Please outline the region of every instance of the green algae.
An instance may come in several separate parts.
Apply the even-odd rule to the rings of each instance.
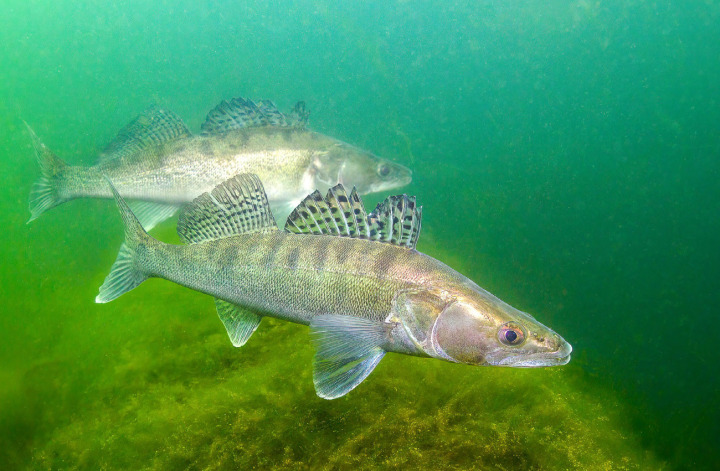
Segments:
[[[441,469],[663,469],[663,463],[642,447],[628,424],[626,405],[611,392],[595,385],[583,372],[581,361],[562,368],[528,369],[481,368],[390,354],[366,381],[347,396],[330,402],[316,397],[310,370],[313,352],[306,327],[266,318],[246,346],[233,349],[215,312],[211,298],[161,280],[151,280],[109,305],[92,305],[93,289],[83,289],[87,297],[59,295],[75,283],[101,282],[104,269],[81,280],[61,279],[44,294],[56,297],[49,309],[67,313],[68,334],[56,337],[44,356],[28,363],[9,394],[30,416],[4,414],[14,425],[27,425],[23,449],[13,459],[39,469],[318,469],[419,468],[430,464]],[[88,248],[98,267],[113,254],[114,237],[104,248]],[[163,226],[158,236],[173,240],[171,224]],[[52,339],[52,331],[37,330],[37,338]],[[70,261],[69,252],[56,254],[61,264]]]
[[[198,322],[188,328],[199,327],[197,336],[182,335],[179,324],[169,330],[179,336],[138,334],[148,342],[130,342],[120,347],[104,369],[82,386],[83,405],[77,410],[56,412],[73,418],[47,431],[33,449],[33,466],[41,468],[131,468],[142,462],[146,469],[237,469],[281,467],[288,469],[359,469],[373,467],[416,468],[431,464],[442,469],[662,469],[662,464],[641,448],[622,419],[623,410],[610,393],[581,392],[582,374],[579,369],[534,371],[463,367],[434,361],[390,355],[365,384],[344,399],[324,401],[313,394],[310,367],[312,353],[304,327],[268,321],[241,351],[230,347],[219,322]],[[90,372],[78,371],[77,376],[88,378]],[[204,303],[187,300],[194,308]]]

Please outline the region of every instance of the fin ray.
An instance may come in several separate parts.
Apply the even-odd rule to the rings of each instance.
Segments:
[[[36,219],[45,211],[66,201],[60,197],[58,192],[60,183],[62,179],[62,174],[67,165],[64,161],[59,158],[49,149],[40,140],[29,125],[25,123],[27,129],[30,134],[37,162],[41,172],[41,176],[33,185],[30,192],[28,205],[31,214],[28,223]]]
[[[205,193],[196,198],[193,202],[184,208],[178,221],[178,234],[185,243],[196,243],[208,240],[215,240],[250,232],[260,232],[278,230],[262,184],[257,176],[253,174],[240,174],[219,185],[209,193]]]
[[[415,197],[405,195],[391,196],[377,206],[372,213],[367,214],[355,187],[349,197],[342,183],[330,188],[324,200],[318,190],[309,195],[295,208],[286,221],[285,230],[289,232],[305,234],[338,236],[373,240],[413,249],[415,248],[421,227],[422,208],[417,206]]]
[[[203,135],[225,133],[229,131],[251,127],[269,126],[303,128],[307,124],[309,113],[305,108],[304,102],[298,102],[292,112],[286,115],[279,111],[275,104],[269,100],[262,100],[257,103],[239,96],[228,101],[224,100],[209,112],[201,128]]]
[[[310,324],[311,336],[317,347],[313,365],[313,378],[318,396],[327,399],[333,399],[343,396],[356,387],[371,373],[386,353],[382,346],[387,341],[388,329],[385,323],[362,318],[334,315],[321,315],[314,317]]]
[[[232,343],[236,347],[240,347],[246,343],[260,324],[262,317],[254,312],[245,308],[217,298],[215,298],[216,309],[219,317],[226,329]]]
[[[144,201],[133,201],[128,203],[128,205],[145,230],[146,231],[150,231],[157,225],[174,215],[180,208],[181,206]]]
[[[180,117],[171,111],[155,106],[151,106],[120,130],[115,138],[104,150],[98,159],[98,164],[104,163],[114,159],[128,156],[148,147],[192,135]]]
[[[112,184],[108,181],[121,214],[125,227],[125,241],[121,247],[117,258],[103,284],[100,288],[99,293],[95,299],[96,303],[106,303],[135,288],[148,278],[148,274],[142,269],[137,258],[137,248],[144,244],[151,244],[156,241],[145,232],[140,223]]]

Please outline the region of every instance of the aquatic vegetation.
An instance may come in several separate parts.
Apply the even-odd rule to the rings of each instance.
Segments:
[[[429,463],[444,469],[466,469],[471,466],[487,469],[662,469],[662,465],[637,446],[635,438],[626,436],[623,422],[611,395],[579,392],[577,379],[558,370],[541,371],[477,369],[455,365],[450,370],[433,365],[431,361],[390,356],[378,368],[376,380],[362,385],[356,393],[335,401],[325,401],[313,395],[309,362],[313,353],[306,340],[307,328],[274,321],[267,322],[242,350],[229,347],[220,322],[198,322],[192,325],[201,336],[182,335],[180,322],[171,322],[169,333],[157,335],[153,342],[130,342],[121,348],[108,369],[85,387],[83,408],[72,413],[72,419],[51,431],[34,445],[33,466],[50,469],[63,466],[124,468],[139,462],[151,469],[201,468],[212,469],[282,467],[288,469],[354,469],[373,466],[394,467],[421,467]]]
[[[662,464],[640,446],[626,423],[623,404],[610,392],[588,384],[579,363],[560,369],[526,370],[468,367],[391,354],[377,367],[373,380],[362,384],[354,393],[332,402],[318,398],[313,391],[311,362],[313,354],[306,327],[267,319],[246,345],[238,349],[231,346],[210,298],[155,279],[134,290],[133,295],[88,311],[88,300],[76,295],[62,300],[62,310],[81,325],[66,332],[15,381],[7,405],[24,405],[21,412],[2,414],[18,434],[25,430],[25,447],[17,451],[20,464],[31,460],[33,468],[133,468],[140,462],[146,469],[191,468],[215,469],[281,467],[287,469],[351,469],[374,467],[420,467],[430,463],[447,470],[481,466],[490,469],[662,469]],[[116,243],[106,249],[110,257]]]

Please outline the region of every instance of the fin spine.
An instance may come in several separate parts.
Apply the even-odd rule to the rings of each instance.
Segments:
[[[271,231],[277,230],[277,225],[272,214],[268,200],[261,182],[255,174],[239,174],[217,186],[212,191],[201,195],[183,209],[179,218],[177,228],[179,237],[186,243],[197,243],[209,240],[216,240],[244,233]]]
[[[110,142],[98,159],[98,164],[102,164],[112,160],[129,156],[149,147],[182,138],[191,136],[191,133],[180,117],[173,112],[157,106],[151,106],[144,111],[119,131],[114,140]]]

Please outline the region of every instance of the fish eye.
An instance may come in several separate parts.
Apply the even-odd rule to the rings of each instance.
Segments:
[[[526,336],[524,327],[516,322],[511,321],[502,325],[498,330],[498,338],[501,343],[508,346],[518,346],[524,343]]]
[[[390,171],[390,167],[386,164],[381,164],[380,166],[379,164],[377,171],[379,175],[384,177],[389,175]]]

